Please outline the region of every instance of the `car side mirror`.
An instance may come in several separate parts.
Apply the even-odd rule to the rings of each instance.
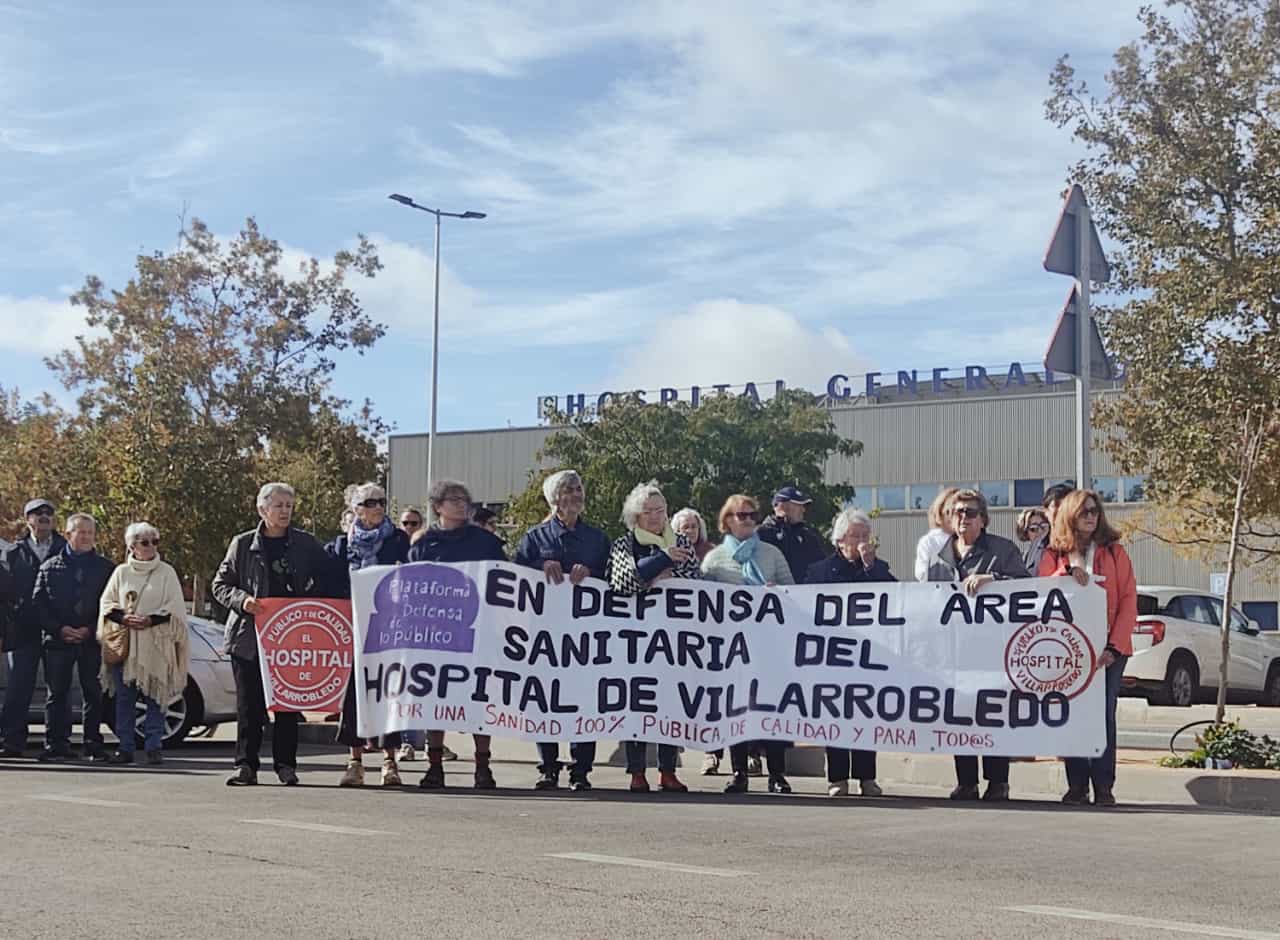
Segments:
[[[1261,628],[1258,622],[1254,620],[1249,620],[1245,631],[1248,635],[1255,636],[1259,635],[1261,632]]]

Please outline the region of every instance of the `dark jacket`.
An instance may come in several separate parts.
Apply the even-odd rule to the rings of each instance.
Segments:
[[[259,527],[234,536],[210,586],[214,597],[228,612],[224,638],[224,651],[245,660],[257,660],[257,647],[254,617],[243,610],[243,602],[250,597],[270,597],[266,556],[260,539],[265,526],[260,522]],[[334,565],[322,546],[309,532],[290,527],[286,535],[288,542],[286,553],[289,560],[291,596],[306,597],[330,596],[333,590]]]
[[[991,574],[998,580],[1031,577],[1024,565],[1021,553],[1016,544],[1005,538],[984,532],[977,540],[963,559],[958,558],[954,548],[955,538],[948,540],[930,560],[928,581],[961,581],[973,574]]]
[[[873,582],[897,582],[896,578],[890,571],[889,564],[877,556],[869,570],[864,566],[860,558],[851,562],[846,560],[838,551],[825,559],[810,566],[806,573],[803,583],[808,584],[832,583]]]
[[[337,598],[347,598],[351,597],[350,578],[352,559],[347,537],[344,533],[324,545],[325,553],[329,556],[331,565],[331,574],[329,578],[329,596]],[[401,564],[408,560],[409,546],[409,536],[398,528],[381,543],[375,561],[380,565],[390,565]]]
[[[13,547],[0,552],[0,607],[6,608],[6,613],[0,613],[0,620],[5,621],[4,650],[40,644],[43,639],[39,615],[31,600],[41,562],[32,549],[27,538],[23,538]],[[66,545],[64,538],[54,532],[47,560],[62,552]]]
[[[631,595],[639,593],[647,588],[662,573],[670,569],[674,578],[697,579],[701,577],[700,563],[684,535],[676,534],[676,545],[691,550],[691,556],[683,564],[676,564],[669,554],[656,545],[642,545],[632,533],[628,533],[613,542],[606,568],[606,577],[615,593]]]
[[[97,626],[100,619],[100,597],[116,567],[112,561],[92,551],[75,556],[66,545],[63,550],[50,556],[40,567],[33,590],[32,601],[38,616],[46,648],[66,648],[59,633],[63,626],[94,628],[88,642],[96,643]]]
[[[498,536],[479,526],[469,524],[452,529],[444,529],[434,525],[425,530],[409,550],[408,561],[413,562],[432,562],[455,563],[475,561],[506,561],[505,545]]]
[[[776,514],[763,521],[756,531],[759,538],[781,550],[797,584],[802,583],[809,568],[826,557],[829,545],[814,529],[803,522],[792,524]]]
[[[575,564],[584,564],[593,578],[604,579],[611,545],[607,535],[601,530],[579,519],[573,529],[569,529],[557,517],[553,518],[528,530],[518,545],[514,559],[516,564],[541,570],[546,561],[559,561],[566,576]]]

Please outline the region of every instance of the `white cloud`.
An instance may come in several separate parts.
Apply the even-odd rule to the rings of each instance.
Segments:
[[[742,384],[749,381],[761,383],[761,391],[780,378],[790,386],[819,391],[814,385],[837,373],[852,374],[871,368],[845,335],[832,327],[813,328],[781,308],[720,298],[701,302],[676,315],[656,317],[649,322],[645,338],[620,358],[609,388],[653,390],[663,386],[682,388],[698,385],[705,388],[715,383]]]
[[[90,334],[83,308],[73,307],[68,299],[39,296],[18,297],[0,294],[0,348],[22,354],[54,355],[64,349],[74,347],[76,336]]]

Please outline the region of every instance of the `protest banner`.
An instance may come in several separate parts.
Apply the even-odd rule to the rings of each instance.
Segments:
[[[346,686],[351,674],[354,648],[350,601],[343,599],[318,599],[262,598],[257,601],[261,610],[255,615],[260,665],[268,711],[303,711],[340,712]]]
[[[467,731],[537,740],[632,739],[708,750],[746,739],[776,739],[865,749],[965,754],[1097,756],[1105,747],[1103,673],[1095,671],[1106,637],[1105,593],[1067,578],[994,582],[972,598],[952,583],[869,583],[765,588],[670,580],[641,595],[615,595],[603,581],[550,585],[541,573],[499,562],[456,564],[420,563],[353,572],[358,730],[368,737],[416,727]]]

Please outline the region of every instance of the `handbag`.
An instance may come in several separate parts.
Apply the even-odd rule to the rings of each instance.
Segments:
[[[103,661],[107,666],[122,665],[129,657],[131,628],[119,624],[119,629],[104,633],[101,644]],[[131,614],[135,611],[138,597],[147,587],[155,568],[147,573],[142,586],[136,594],[131,591],[125,594],[126,612]]]

